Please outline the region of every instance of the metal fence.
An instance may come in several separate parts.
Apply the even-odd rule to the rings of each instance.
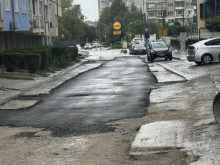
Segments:
[[[67,40],[63,41],[54,41],[53,45],[56,46],[75,46],[76,44],[77,43],[73,40]]]

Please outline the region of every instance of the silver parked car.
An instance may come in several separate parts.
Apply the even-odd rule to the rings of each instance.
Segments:
[[[203,40],[196,43],[192,45],[188,46],[187,51],[187,60],[190,62],[194,62],[199,65],[202,64],[209,64],[213,62],[219,62],[220,60],[220,36],[219,38],[215,38]]]
[[[84,47],[84,49],[92,49],[92,45],[90,43],[86,43]]]

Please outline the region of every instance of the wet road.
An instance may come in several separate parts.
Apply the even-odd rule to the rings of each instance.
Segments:
[[[74,135],[86,133],[104,132],[113,131],[115,127],[106,126],[105,123],[111,121],[128,118],[143,117],[146,113],[146,108],[149,103],[149,95],[151,90],[155,85],[157,81],[153,75],[149,71],[147,64],[143,62],[143,60],[137,56],[129,56],[125,57],[120,57],[107,61],[102,61],[103,64],[98,68],[85,72],[63,84],[63,85],[56,89],[49,95],[33,98],[40,100],[40,103],[29,109],[24,110],[12,111],[8,110],[0,111],[0,126],[29,126],[48,129],[51,130],[54,136],[64,136],[70,134]],[[95,63],[96,61],[90,62]]]

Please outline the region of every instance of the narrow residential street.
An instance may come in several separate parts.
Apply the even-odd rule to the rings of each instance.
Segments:
[[[25,165],[34,164],[51,164],[58,165],[62,164],[91,165],[103,164],[150,165],[154,164],[163,165],[169,164],[180,165],[190,164],[197,165],[216,165],[220,160],[220,130],[214,119],[212,112],[212,102],[215,95],[220,90],[219,81],[220,83],[219,63],[201,66],[186,61],[184,53],[180,54],[176,53],[173,61],[156,60],[152,63],[146,62],[146,56],[134,56],[120,53],[120,50],[92,50],[87,58],[88,62],[53,79],[53,81],[48,81],[41,85],[25,92],[16,100],[25,101],[34,99],[38,103],[26,109],[12,110],[14,105],[8,105],[9,110],[0,110],[0,160],[2,165],[21,164]],[[59,84],[49,92],[49,88],[55,84]],[[61,79],[66,79],[64,84],[60,83]],[[0,79],[1,84],[7,80]],[[5,109],[7,103],[0,108]]]
[[[107,132],[115,129],[104,126],[106,122],[129,118],[143,117],[146,113],[146,108],[149,104],[149,96],[151,89],[155,87],[157,82],[154,76],[150,73],[146,64],[138,57],[131,56],[129,57],[118,57],[113,60],[107,61],[103,61],[100,67],[85,72],[70,80],[53,91],[49,95],[37,97],[25,97],[20,99],[29,100],[36,100],[40,101],[38,104],[31,108],[24,111],[17,111],[13,112],[5,110],[0,112],[0,125],[5,126],[11,125],[16,126],[30,126],[40,128],[44,128],[52,131],[53,135],[64,136],[74,134],[74,135],[101,132]],[[87,63],[93,65],[94,62]]]

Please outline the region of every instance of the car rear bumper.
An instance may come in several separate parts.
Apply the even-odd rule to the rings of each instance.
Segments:
[[[147,52],[145,51],[134,51],[134,54],[139,54],[144,55],[142,54],[147,54]]]
[[[190,62],[194,62],[195,60],[195,56],[193,55],[187,55],[187,60]]]

